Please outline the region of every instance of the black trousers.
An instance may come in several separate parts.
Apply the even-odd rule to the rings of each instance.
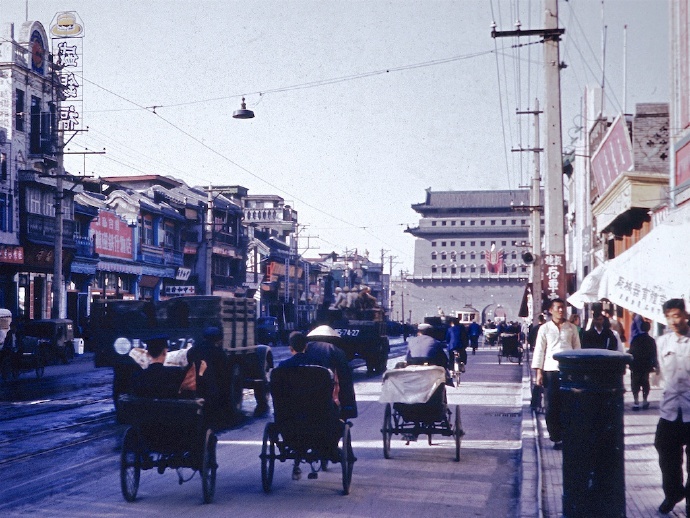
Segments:
[[[562,423],[561,418],[562,396],[560,392],[559,371],[543,371],[544,403],[545,418],[550,439],[554,442],[558,442],[562,440]]]
[[[690,494],[690,479],[684,487],[683,480],[683,448],[685,448],[687,467],[690,468],[690,457],[688,457],[688,445],[690,445],[690,423],[683,423],[681,415],[674,421],[669,421],[661,418],[656,429],[655,446],[659,456],[659,464],[662,474],[662,487],[666,498],[676,501]]]
[[[650,392],[649,371],[631,371],[631,390],[633,394],[635,399],[637,400],[640,390],[642,390],[644,400],[646,400]]]

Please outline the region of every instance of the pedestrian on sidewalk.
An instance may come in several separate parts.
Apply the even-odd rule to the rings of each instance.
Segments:
[[[621,351],[622,345],[617,335],[607,324],[608,320],[602,311],[596,310],[593,313],[591,328],[583,333],[582,344],[582,348],[595,348],[616,351]]]
[[[535,384],[544,387],[544,403],[546,423],[550,438],[556,450],[562,450],[562,428],[561,415],[562,397],[560,389],[559,372],[559,362],[552,357],[558,352],[581,348],[577,327],[566,320],[565,303],[561,298],[554,298],[549,309],[552,320],[540,326],[536,339],[532,367],[536,371]]]
[[[679,298],[667,300],[662,306],[670,331],[659,338],[657,342],[660,370],[665,382],[665,386],[660,403],[660,417],[657,427],[654,444],[659,456],[659,463],[662,475],[662,486],[665,498],[659,508],[659,512],[665,514],[670,513],[678,502],[686,498],[686,515],[690,508],[687,498],[690,493],[690,483],[684,486],[683,479],[683,447],[690,445],[690,329],[684,300]]]
[[[633,357],[630,367],[631,371],[631,389],[634,399],[633,410],[639,410],[639,394],[641,389],[643,398],[642,409],[649,409],[648,397],[650,390],[649,374],[653,371],[658,371],[657,349],[656,342],[648,333],[650,329],[650,323],[646,321],[642,321],[639,325],[638,332],[631,342],[629,352]]]

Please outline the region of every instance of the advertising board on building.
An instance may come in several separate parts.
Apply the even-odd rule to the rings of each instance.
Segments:
[[[597,187],[598,195],[603,195],[616,178],[623,172],[631,170],[633,166],[633,153],[626,122],[623,116],[619,115],[608,130],[599,146],[592,156],[591,163],[592,175]]]
[[[195,285],[186,285],[182,286],[165,286],[165,294],[169,296],[195,295]]]
[[[115,213],[103,210],[99,210],[98,218],[91,223],[90,229],[95,237],[95,250],[100,256],[132,260],[133,256],[132,248],[133,236],[133,232],[132,228],[128,226],[126,222]]]
[[[72,11],[58,12],[51,22],[50,33],[52,40],[52,52],[55,57],[58,78],[62,88],[62,95],[63,99],[60,105],[58,116],[58,128],[62,131],[75,131],[83,128],[83,71],[82,67],[84,26],[76,12]]]
[[[0,245],[0,263],[20,264],[24,264],[24,252],[23,247],[19,246],[9,245]]]

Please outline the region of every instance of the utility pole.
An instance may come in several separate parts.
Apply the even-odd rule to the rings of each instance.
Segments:
[[[63,187],[63,158],[62,153],[58,153],[57,160],[56,191],[55,196],[55,228],[54,261],[54,265],[52,289],[52,295],[51,318],[61,318],[64,316],[63,307],[63,277],[62,272],[63,264],[63,224],[62,201],[64,196]]]
[[[539,272],[548,267],[550,277],[548,293],[551,298],[558,296],[564,298],[566,293],[565,278],[565,249],[563,197],[563,177],[560,91],[560,74],[559,41],[565,30],[558,27],[558,9],[557,0],[544,0],[544,29],[528,30],[496,31],[494,22],[492,30],[492,37],[506,37],[539,36],[543,38],[544,49],[546,105],[545,109],[546,129],[545,163],[546,169],[544,180],[545,246],[545,252],[539,268],[534,268]]]
[[[205,295],[212,295],[212,265],[213,243],[214,226],[213,215],[213,193],[212,186],[209,185],[207,192],[207,204],[206,227],[205,237],[206,243],[206,254],[205,281],[204,286]]]

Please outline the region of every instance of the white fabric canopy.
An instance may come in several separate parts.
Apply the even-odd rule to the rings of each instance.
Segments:
[[[404,368],[388,370],[384,373],[382,390],[379,403],[404,403],[408,404],[421,403],[426,403],[438,387],[446,381],[446,372],[444,368],[439,366],[408,366]]]
[[[684,298],[689,308],[690,294],[690,204],[671,213],[664,222],[654,227],[651,232],[632,247],[617,257],[597,267],[583,280],[580,290],[568,298],[568,302],[581,309],[585,302],[595,302],[604,298],[631,311],[658,322],[665,322],[662,307],[663,302],[670,298]]]

